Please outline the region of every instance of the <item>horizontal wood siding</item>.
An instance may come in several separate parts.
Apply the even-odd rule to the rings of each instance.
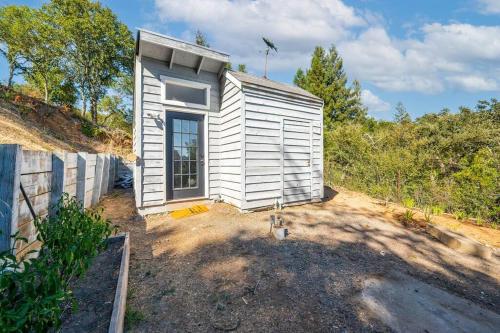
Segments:
[[[262,207],[274,205],[276,200],[287,202],[308,200],[320,195],[319,189],[322,183],[322,133],[313,133],[322,127],[322,105],[316,101],[309,100],[302,98],[292,98],[251,87],[243,86],[243,92],[245,100],[245,132],[245,201],[242,208],[249,210]],[[317,169],[316,177],[312,177],[312,169]],[[314,151],[319,153],[314,156]],[[313,132],[311,135],[311,123]]]
[[[169,68],[168,63],[153,59],[143,57],[141,62],[142,66],[141,101],[142,108],[141,113],[142,117],[141,130],[141,165],[142,169],[140,183],[136,186],[141,186],[142,204],[145,207],[164,203],[166,186],[165,181],[165,134],[164,113],[165,107],[161,102],[161,90],[160,75],[189,80],[210,85],[210,109],[206,118],[208,122],[209,151],[205,153],[209,167],[209,192],[211,196],[219,193],[218,170],[212,170],[212,165],[218,164],[219,130],[219,86],[217,74],[201,71],[198,76],[193,69],[177,65]],[[177,108],[169,106],[173,111]]]
[[[218,144],[219,157],[219,161],[211,160],[214,168],[217,168],[219,176],[218,183],[221,198],[225,201],[241,208],[241,140],[242,136],[241,131],[241,90],[230,81],[226,80],[224,84],[219,123]]]

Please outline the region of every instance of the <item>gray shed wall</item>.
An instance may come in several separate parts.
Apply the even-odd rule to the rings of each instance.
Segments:
[[[165,62],[145,57],[141,57],[141,65],[140,92],[136,93],[135,98],[140,97],[140,102],[135,106],[140,108],[140,117],[136,117],[135,121],[141,123],[136,128],[140,128],[140,133],[135,133],[134,148],[141,161],[136,167],[135,174],[136,180],[135,187],[136,199],[138,207],[144,207],[164,204],[166,185],[165,163],[170,163],[165,158],[165,131],[164,120],[166,106],[161,103],[160,88],[161,83],[160,79],[161,75],[204,83],[210,85],[210,108],[205,119],[208,123],[208,129],[209,149],[206,153],[206,163],[208,163],[208,177],[209,195],[213,198],[219,194],[218,180],[219,148],[219,128],[220,90],[217,74],[201,71],[198,76],[193,69],[173,64],[171,70]],[[168,106],[168,110],[183,111],[175,107]]]
[[[243,86],[244,104],[244,138],[245,148],[244,155],[245,159],[244,174],[244,196],[242,208],[248,210],[273,205],[277,199],[284,204],[303,201],[318,200],[323,196],[323,168],[322,153],[323,149],[322,130],[322,103],[294,96],[289,96],[254,86]]]

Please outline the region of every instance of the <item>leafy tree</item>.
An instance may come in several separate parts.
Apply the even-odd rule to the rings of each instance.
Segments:
[[[12,79],[17,70],[22,69],[22,73],[26,80],[34,86],[38,88],[43,94],[45,102],[49,102],[53,91],[63,82],[64,76],[60,67],[62,52],[62,44],[59,32],[54,26],[44,11],[38,10],[23,6],[9,6],[2,9],[1,16],[1,29],[8,35],[3,39],[7,49],[3,51],[9,62],[9,74],[8,85],[12,85]],[[6,28],[9,24],[11,28]]]
[[[15,75],[23,72],[25,63],[25,59],[22,54],[22,49],[26,44],[26,37],[31,26],[31,23],[34,10],[27,6],[12,6],[5,6],[0,8],[0,52],[7,60],[9,68],[9,72],[7,82],[8,87],[11,88],[13,83],[13,79]]]
[[[358,81],[354,80],[350,87],[347,83],[348,79],[343,68],[343,61],[336,51],[335,47],[331,47],[328,53],[321,47],[317,46],[312,56],[310,67],[305,73],[302,69],[298,69],[294,79],[295,84],[323,99],[324,103],[324,123],[326,128],[332,128],[334,123],[341,123],[349,121],[364,121],[366,118],[366,110],[363,106],[361,100],[361,89]]]
[[[66,71],[70,74],[71,81],[75,83],[80,93],[83,112],[85,114],[87,99],[90,103],[90,109],[92,120],[96,125],[98,116],[98,104],[100,100],[106,93],[108,89],[122,72],[131,73],[133,59],[134,41],[131,33],[125,25],[121,23],[110,9],[102,6],[99,2],[95,2],[88,0],[53,0],[42,8],[50,16],[58,29],[64,33],[62,38],[65,42]]]
[[[244,64],[238,64],[237,69],[238,72],[247,73],[246,65]],[[233,69],[232,63],[230,62],[228,62],[225,67],[227,70],[232,71]]]
[[[239,64],[238,67],[238,71],[243,73],[247,73],[246,65],[244,64]]]
[[[400,123],[406,123],[411,122],[411,118],[405,107],[402,102],[398,102],[396,106],[396,112],[394,118],[395,122]]]
[[[195,36],[195,43],[198,45],[209,48],[210,47],[209,43],[208,43],[205,35],[199,30],[197,30]]]
[[[400,202],[411,198],[419,207],[437,207],[449,212],[462,212],[469,216],[480,217],[498,225],[500,221],[499,197],[500,189],[500,127],[498,102],[493,99],[489,101],[480,101],[475,108],[461,107],[459,112],[453,113],[449,110],[426,114],[414,121],[400,122],[377,121],[372,119],[362,123],[349,122],[339,123],[331,130],[325,130],[325,140],[324,144],[325,178],[326,183],[343,186],[365,192],[381,199]]]

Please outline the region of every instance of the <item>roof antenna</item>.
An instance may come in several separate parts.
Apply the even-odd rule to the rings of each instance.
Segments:
[[[265,60],[265,67],[264,78],[268,79],[267,78],[267,68],[268,56],[270,52],[270,50],[274,50],[277,54],[278,50],[277,48],[272,41],[267,38],[263,37],[262,38],[263,40],[267,47],[266,46],[265,55],[266,55]]]

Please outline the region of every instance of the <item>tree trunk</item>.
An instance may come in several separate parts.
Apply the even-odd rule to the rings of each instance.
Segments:
[[[12,62],[10,65],[9,63],[9,73],[8,80],[7,84],[8,88],[12,88],[13,80],[15,70],[15,66]]]
[[[97,101],[95,97],[91,97],[91,104],[90,109],[91,113],[92,121],[94,125],[97,125]]]
[[[85,93],[83,88],[81,88],[80,91],[81,96],[82,100],[82,108],[81,113],[82,111],[82,116],[84,117],[86,113],[87,102]]]
[[[44,99],[45,103],[48,103],[49,92],[48,91],[48,82],[47,78],[44,78]]]

